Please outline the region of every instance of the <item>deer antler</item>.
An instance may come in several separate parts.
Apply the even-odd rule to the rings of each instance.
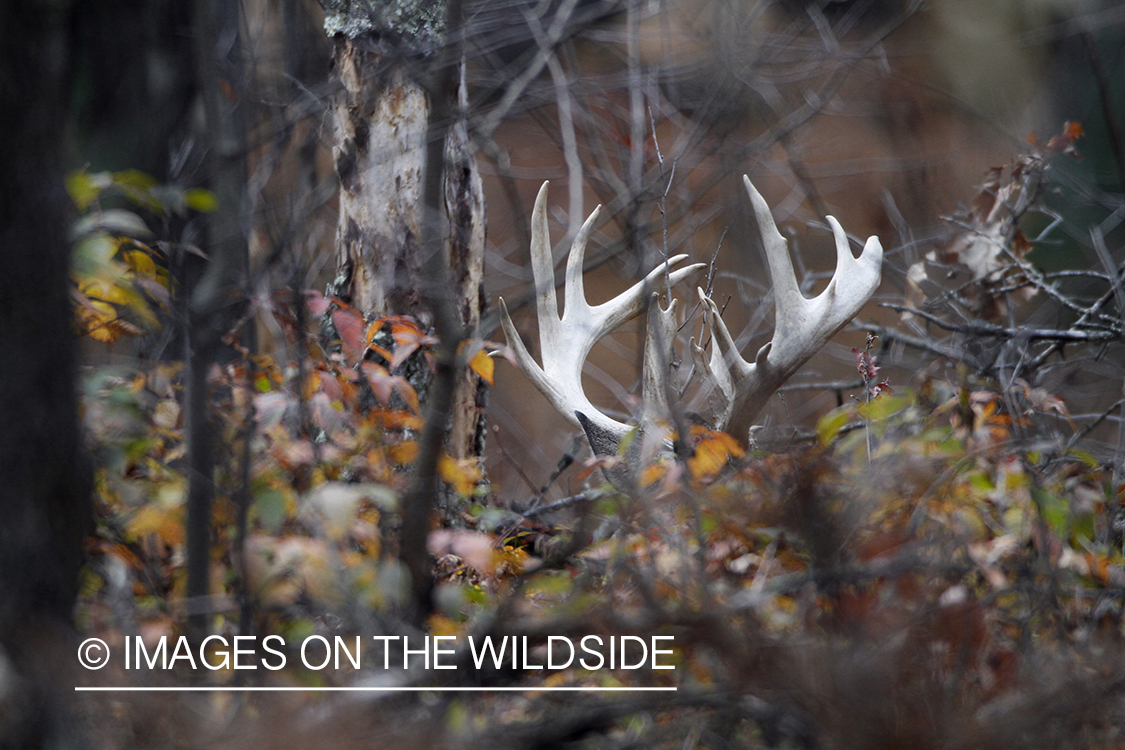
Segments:
[[[837,267],[825,291],[810,300],[800,292],[789,255],[787,243],[777,230],[770,209],[748,178],[744,180],[757,220],[774,289],[776,322],[772,340],[759,350],[751,363],[742,358],[714,302],[697,288],[707,322],[714,335],[709,359],[692,340],[693,356],[707,383],[705,389],[714,426],[745,440],[752,421],[778,387],[857,314],[879,285],[883,252],[878,237],[869,237],[859,258],[853,257],[845,231],[835,219],[827,216],[837,247]],[[586,431],[596,455],[612,454],[630,427],[600,412],[585,396],[580,379],[583,365],[593,343],[645,308],[645,295],[655,288],[660,275],[683,261],[687,255],[676,255],[628,290],[602,305],[590,306],[585,299],[582,276],[583,250],[600,209],[595,209],[576,235],[570,252],[565,277],[565,310],[559,317],[546,213],[547,182],[542,185],[533,210],[531,255],[539,325],[542,367],[531,357],[515,329],[502,298],[500,302],[502,326],[520,368],[562,415]],[[645,420],[667,408],[666,378],[676,327],[676,300],[663,309],[653,295],[649,315],[644,363]],[[670,272],[670,284],[676,284],[705,265],[695,264]]]
[[[834,235],[837,251],[837,267],[827,287],[820,295],[811,299],[804,297],[799,288],[789,255],[787,243],[777,230],[769,207],[748,178],[743,179],[756,216],[773,285],[775,304],[775,329],[771,340],[758,351],[752,363],[742,358],[713,301],[697,288],[714,339],[709,361],[704,361],[702,349],[692,344],[697,364],[712,381],[711,401],[715,425],[744,440],[754,418],[772,395],[792,374],[858,313],[879,286],[883,251],[878,237],[869,237],[859,258],[853,257],[847,236],[839,223],[832,216],[826,217]]]
[[[586,302],[582,273],[585,246],[601,207],[595,208],[576,235],[570,251],[565,275],[564,310],[560,317],[558,310],[546,206],[548,185],[545,181],[538,194],[532,214],[531,262],[535,287],[542,367],[529,354],[509,316],[504,300],[500,299],[501,319],[506,338],[520,368],[560,413],[577,426],[583,427],[593,442],[595,433],[603,434],[612,446],[632,428],[610,417],[593,406],[583,391],[581,375],[585,360],[595,342],[646,308],[646,295],[656,288],[661,275],[686,259],[688,255],[677,255],[649,273],[645,279],[603,304],[592,306]],[[646,350],[658,345],[670,351],[675,326],[664,325],[649,328]],[[673,286],[704,267],[704,263],[670,271],[669,280]],[[650,372],[646,363],[646,394],[663,392],[661,374]],[[675,301],[667,310],[659,309],[658,319],[674,321]]]

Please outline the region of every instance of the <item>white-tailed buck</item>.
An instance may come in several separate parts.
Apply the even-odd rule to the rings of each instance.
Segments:
[[[668,412],[667,379],[677,324],[674,298],[665,309],[657,302],[655,290],[675,285],[703,269],[703,263],[676,269],[688,256],[677,255],[649,273],[645,279],[604,304],[590,306],[585,299],[582,271],[585,246],[600,209],[595,209],[575,237],[566,267],[563,314],[559,316],[546,211],[547,183],[543,184],[535,203],[532,219],[531,261],[535,287],[542,367],[528,352],[512,322],[502,298],[500,302],[502,325],[520,368],[560,413],[585,431],[596,455],[614,455],[620,439],[634,428],[607,415],[593,405],[582,390],[582,367],[595,342],[643,310],[650,300],[644,360],[642,426],[666,419]],[[760,348],[750,362],[741,356],[713,300],[696,288],[713,338],[709,356],[692,340],[691,347],[696,367],[702,377],[706,404],[704,419],[713,427],[746,442],[752,422],[766,402],[789,377],[859,312],[879,286],[883,251],[878,237],[869,237],[859,258],[854,258],[845,232],[835,218],[827,217],[837,248],[837,267],[826,289],[812,300],[803,296],[794,273],[786,241],[778,232],[769,207],[747,177],[744,181],[757,221],[773,285],[776,324],[771,341]]]

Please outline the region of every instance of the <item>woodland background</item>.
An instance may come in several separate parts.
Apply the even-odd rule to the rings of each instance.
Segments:
[[[1096,0],[851,0],[509,0],[447,4],[221,0],[0,0],[0,417],[0,743],[7,747],[305,746],[726,747],[1120,747],[1125,745],[1124,287],[1125,8]],[[557,261],[593,205],[605,206],[586,264],[589,299],[604,300],[675,252],[709,264],[706,285],[747,352],[769,339],[773,306],[740,178],[747,173],[770,202],[811,292],[833,271],[824,215],[835,215],[854,238],[879,234],[887,253],[877,300],[773,398],[751,443],[694,426],[691,455],[631,467],[633,488],[608,486],[576,434],[505,359],[495,299],[503,295],[530,341],[529,204],[548,178]],[[220,634],[422,635],[460,635],[675,635],[675,673],[454,671],[445,684],[528,687],[528,692],[268,696],[244,694],[75,695],[80,685],[369,684],[370,674],[81,670],[72,656],[81,639]],[[479,176],[479,204],[463,247],[478,246],[484,275],[461,274],[437,292],[420,282],[434,266],[395,272],[389,302],[362,302],[345,230],[350,153],[392,154],[403,145],[341,132],[352,62],[391,93],[416,85],[432,96],[419,143],[430,159]],[[596,347],[585,374],[593,401],[624,416],[636,410],[641,324],[631,323]],[[670,694],[536,694],[539,685],[678,685]],[[417,249],[394,267],[439,261],[440,222],[421,221]],[[679,351],[701,330],[692,290],[680,290],[686,317]],[[434,673],[379,673],[388,685],[433,686]],[[426,420],[445,397],[462,421]],[[684,408],[691,409],[690,358],[682,354]],[[387,215],[408,189],[386,182]]]

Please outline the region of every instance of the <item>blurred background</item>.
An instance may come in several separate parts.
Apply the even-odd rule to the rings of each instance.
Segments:
[[[596,204],[604,209],[588,252],[587,295],[595,303],[615,295],[668,256],[683,252],[708,265],[713,294],[746,351],[754,352],[770,337],[773,302],[740,177],[749,174],[772,207],[811,293],[822,289],[835,259],[823,216],[835,215],[855,241],[876,233],[887,251],[881,300],[901,302],[910,268],[921,268],[932,287],[959,283],[953,271],[922,268],[952,246],[988,173],[1064,132],[1064,123],[1080,124],[1079,160],[1059,149],[1045,157],[1050,178],[1044,209],[1021,218],[1023,232],[1034,239],[1034,263],[1049,272],[1097,265],[1088,227],[1098,225],[1109,249],[1121,244],[1121,122],[1125,116],[1125,6],[1100,0],[761,0],[469,0],[465,9],[467,117],[483,180],[487,226],[481,337],[500,340],[496,299],[504,295],[534,352],[537,328],[529,308],[529,207],[542,181],[551,180],[550,214],[556,261],[561,264],[576,228]],[[262,294],[288,287],[323,290],[336,272],[336,181],[330,101],[337,85],[321,5],[307,0],[242,0],[239,78],[225,95],[245,109],[247,187],[239,222],[250,241],[252,286]],[[192,5],[164,0],[87,0],[74,6],[66,45],[72,68],[67,136],[71,168],[94,172],[137,169],[164,183],[189,187],[205,183],[204,113]],[[576,435],[515,369],[501,361],[487,405],[489,472],[504,501],[525,493],[519,474],[542,484]],[[625,416],[635,405],[643,330],[635,321],[596,346],[585,375],[594,403]],[[775,397],[763,418],[764,435],[785,441],[845,396],[839,390],[816,388]],[[1094,372],[1118,367],[1093,360],[1052,374],[1076,412],[1097,411],[1118,397]],[[863,345],[862,331],[845,332],[793,379],[796,386],[856,379],[851,346]],[[891,384],[908,384],[924,362],[899,345],[881,353]],[[88,354],[98,359],[163,356],[163,343],[120,342]],[[682,343],[701,334],[693,289],[677,293],[688,304]],[[191,246],[200,229],[189,221],[164,225],[165,239]],[[1012,302],[1009,320],[1034,321],[1041,296]],[[899,324],[899,313],[873,307],[861,317],[871,325]],[[267,318],[259,322],[259,346],[286,347]],[[933,336],[925,320],[901,321],[907,334]],[[1065,325],[1054,308],[1039,315]]]
[[[1101,0],[851,0],[468,0],[442,29],[441,2],[352,0],[0,0],[0,249],[7,253],[0,295],[0,416],[15,427],[0,434],[0,745],[83,746],[67,726],[77,682],[130,678],[118,668],[76,676],[72,627],[109,639],[233,633],[549,632],[677,630],[691,686],[678,705],[590,699],[565,716],[553,700],[434,701],[339,703],[382,743],[559,748],[590,732],[595,747],[693,747],[707,730],[706,746],[811,745],[817,725],[833,747],[1080,747],[1092,726],[1120,745],[1125,511],[1125,338],[1125,5]],[[760,188],[788,242],[805,293],[827,285],[836,255],[824,217],[837,216],[856,248],[876,234],[886,250],[882,285],[868,307],[769,400],[749,452],[705,430],[690,459],[643,467],[665,471],[641,493],[574,495],[601,475],[554,471],[566,454],[586,458],[585,442],[503,357],[457,372],[455,346],[502,348],[497,299],[503,296],[533,353],[538,347],[529,256],[531,202],[545,180],[557,280],[581,221],[600,204],[585,263],[588,300],[606,301],[677,252],[707,266],[701,280],[746,354],[766,344],[774,327],[771,289],[741,175]],[[108,695],[105,714],[78,706],[105,747],[201,742],[198,724],[256,716],[265,742],[346,743],[353,726],[319,702],[294,721],[286,702],[261,715],[252,703],[156,703],[140,712]],[[595,346],[583,375],[599,408],[624,418],[637,413],[643,328],[633,320]],[[688,411],[699,407],[688,342],[708,338],[691,289],[683,289],[674,382]],[[422,408],[449,396],[458,446]],[[898,396],[874,399],[865,352]],[[356,289],[377,276],[385,304],[366,307]],[[667,743],[632,734],[639,711]],[[530,504],[564,498],[560,523]],[[489,686],[523,680],[516,670],[479,677]],[[443,163],[443,179],[423,183],[424,163]],[[374,235],[388,215],[393,242]]]

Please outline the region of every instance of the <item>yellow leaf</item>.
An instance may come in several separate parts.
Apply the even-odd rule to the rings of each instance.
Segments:
[[[698,479],[713,476],[725,466],[729,455],[714,441],[704,441],[697,445],[694,454],[687,460],[689,471],[694,479]]]
[[[694,455],[687,461],[689,471],[694,479],[698,479],[715,475],[726,466],[730,459],[740,457],[745,453],[735,439],[724,433],[712,431],[705,428],[694,428],[692,433],[703,437],[696,445]]]
[[[186,204],[195,211],[202,213],[210,213],[217,209],[218,205],[218,201],[215,195],[211,191],[200,188],[191,188],[186,190],[184,196]]]
[[[496,562],[496,570],[497,574],[505,573],[518,575],[529,569],[533,569],[537,565],[524,550],[506,546],[501,549],[493,551]]]
[[[447,616],[439,613],[433,613],[427,620],[429,632],[434,636],[461,636],[462,629],[459,625]]]
[[[474,488],[481,478],[481,471],[474,461],[470,460],[458,461],[444,454],[439,458],[438,472],[442,479],[452,486],[459,495],[466,497],[472,494]]]
[[[175,399],[167,399],[158,403],[153,414],[153,423],[158,427],[167,430],[174,430],[179,422],[180,412],[180,407],[178,403]]]
[[[109,304],[102,301],[84,298],[81,306],[76,309],[76,325],[80,333],[88,336],[97,341],[104,343],[112,343],[118,340],[122,335],[140,335],[144,333],[143,329],[119,316],[116,308]]]
[[[129,268],[134,272],[139,275],[158,280],[158,271],[154,261],[150,255],[140,250],[131,250],[124,253],[125,260]]]
[[[842,408],[830,412],[822,417],[818,422],[816,428],[816,432],[819,440],[822,445],[828,445],[839,433],[842,428],[848,423],[851,410]]]
[[[170,546],[178,546],[184,542],[182,511],[182,507],[169,507],[159,503],[149,503],[141,508],[126,525],[126,531],[134,537],[138,537],[153,534]]]
[[[494,385],[494,362],[485,349],[481,348],[468,364],[473,371],[490,385]]]
[[[646,466],[642,471],[639,480],[639,485],[643,488],[647,487],[659,480],[667,473],[667,468],[664,464],[654,463]]]
[[[95,176],[83,171],[70,172],[65,179],[65,188],[78,209],[85,211],[97,198],[104,186],[95,180]]]

